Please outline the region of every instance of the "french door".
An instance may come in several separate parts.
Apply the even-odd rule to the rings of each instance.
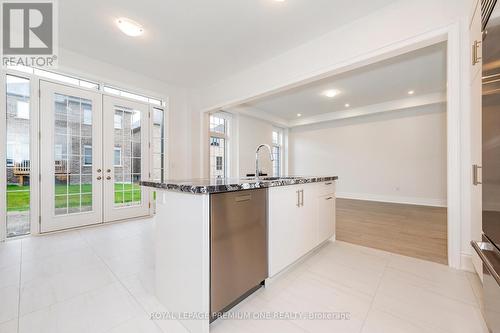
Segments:
[[[100,93],[53,83],[40,81],[40,120],[41,206],[41,232],[45,232],[148,215],[149,211],[149,193],[141,188],[137,183],[145,178],[149,169],[148,116],[148,105],[112,97],[104,96]]]
[[[104,96],[103,101],[103,107],[104,111],[103,120],[104,131],[103,142],[105,171],[104,176],[104,222],[148,215],[150,206],[149,192],[139,185],[140,181],[148,178],[149,168],[149,106],[138,102],[129,101],[118,97]]]

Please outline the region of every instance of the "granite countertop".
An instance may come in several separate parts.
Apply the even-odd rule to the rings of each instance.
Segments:
[[[294,177],[262,177],[258,180],[251,178],[234,179],[228,178],[200,179],[178,180],[168,180],[162,183],[158,182],[142,181],[139,185],[166,190],[196,194],[208,194],[253,189],[300,184],[320,182],[331,181],[337,180],[338,176],[311,177],[303,176],[305,177],[296,176]]]

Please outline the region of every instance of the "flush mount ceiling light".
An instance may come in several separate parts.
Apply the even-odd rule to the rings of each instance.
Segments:
[[[116,23],[119,29],[125,34],[132,37],[136,37],[141,35],[145,32],[144,31],[143,27],[138,23],[130,19],[123,17],[121,17],[116,20]]]
[[[345,105],[346,108],[350,107],[350,105],[351,104],[347,103]]]
[[[340,93],[338,90],[334,89],[330,89],[325,91],[324,90],[323,95],[329,98],[332,98],[336,96]]]
[[[409,90],[408,93],[408,95],[412,95],[416,92],[413,90]]]
[[[298,112],[297,117],[301,117],[303,115],[299,113]]]

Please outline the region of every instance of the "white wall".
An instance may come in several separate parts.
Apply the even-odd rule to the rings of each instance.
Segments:
[[[446,206],[446,156],[447,152],[446,141],[446,104],[436,104],[404,110],[391,111],[380,114],[294,128],[289,131],[289,157],[291,174],[308,175],[339,175],[337,191],[338,197],[403,203]]]
[[[255,173],[255,150],[259,144],[265,144],[272,145],[272,137],[273,125],[267,121],[243,115],[238,115],[238,164],[239,176],[242,177],[249,173]],[[263,148],[260,152],[259,156],[260,170],[272,177],[272,166],[267,149]]]

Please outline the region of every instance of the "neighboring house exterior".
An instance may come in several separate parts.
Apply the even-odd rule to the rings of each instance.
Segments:
[[[7,86],[7,133],[6,137],[7,143],[6,159],[7,173],[7,185],[29,185],[30,157],[30,119],[29,96],[29,84],[21,83],[12,83]]]

